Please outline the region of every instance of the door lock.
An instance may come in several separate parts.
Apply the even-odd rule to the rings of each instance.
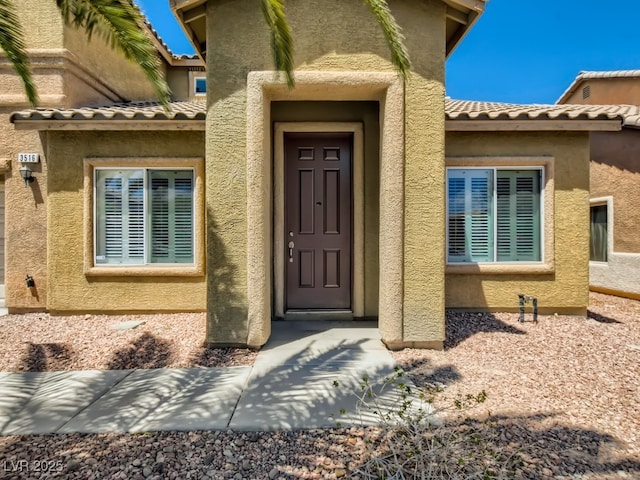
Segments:
[[[289,251],[289,262],[292,263],[293,261],[293,255],[294,243],[295,242],[291,241],[288,243]]]

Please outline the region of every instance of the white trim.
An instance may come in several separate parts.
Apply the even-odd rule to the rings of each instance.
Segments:
[[[606,265],[611,257],[614,253],[613,249],[614,235],[613,229],[614,224],[613,220],[614,216],[614,196],[604,196],[590,199],[590,207],[597,206],[606,205],[607,207],[607,262],[589,261],[590,265],[593,264]]]
[[[204,79],[206,84],[206,72],[198,71],[189,71],[189,97],[196,98],[205,98],[207,94],[206,89],[205,92],[199,93],[198,94],[196,86],[198,80]]]
[[[352,160],[353,176],[352,180],[353,210],[352,218],[353,232],[352,253],[353,257],[352,288],[352,305],[351,310],[355,318],[364,316],[364,142],[363,127],[361,123],[332,122],[284,122],[275,124],[274,135],[274,262],[275,317],[284,317],[285,271],[286,265],[284,255],[284,224],[285,210],[284,187],[284,134],[288,132],[346,132],[353,133],[353,155]]]

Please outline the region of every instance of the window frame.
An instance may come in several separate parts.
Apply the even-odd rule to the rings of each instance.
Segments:
[[[476,273],[517,274],[526,274],[553,273],[555,269],[554,262],[554,235],[553,231],[554,217],[554,158],[549,156],[522,157],[514,156],[506,157],[446,157],[445,169],[444,195],[445,199],[445,273],[451,273],[472,274]],[[497,171],[503,170],[540,170],[539,214],[540,236],[539,242],[540,248],[540,260],[532,261],[503,261],[471,262],[449,261],[449,223],[448,174],[450,169],[464,169],[493,170],[492,177],[495,186]],[[493,221],[495,222],[497,205],[493,201],[492,210]],[[496,247],[494,244],[494,259]],[[495,226],[493,230],[495,236]]]
[[[606,206],[607,224],[607,235],[606,239],[607,245],[606,251],[607,257],[606,261],[591,260],[591,255],[589,252],[589,263],[597,265],[608,265],[611,259],[613,253],[613,214],[614,216],[613,200],[613,196],[608,196],[604,197],[601,197],[590,199],[589,210],[590,213],[589,218],[589,230],[590,236],[589,240],[590,252],[591,250],[591,207]]]
[[[197,92],[196,84],[198,80],[204,79],[206,86],[206,72],[202,71],[189,71],[189,96],[192,98],[204,99],[207,94],[206,90],[203,92]]]
[[[85,158],[84,163],[84,194],[85,198],[84,219],[85,237],[84,260],[84,273],[88,276],[198,276],[204,275],[204,158],[153,158]],[[96,263],[97,207],[96,188],[97,170],[143,170],[145,178],[150,170],[192,170],[193,177],[193,263],[162,263],[116,264]],[[144,213],[145,231],[145,239],[148,234],[149,222],[149,213],[146,209]],[[147,185],[145,191],[145,197],[149,194]],[[148,261],[148,255],[145,255],[144,262]],[[149,247],[145,244],[145,254]]]

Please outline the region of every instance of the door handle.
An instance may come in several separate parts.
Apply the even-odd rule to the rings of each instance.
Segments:
[[[291,241],[288,243],[289,251],[289,261],[290,263],[293,262],[293,252],[294,246],[295,246],[293,241]]]

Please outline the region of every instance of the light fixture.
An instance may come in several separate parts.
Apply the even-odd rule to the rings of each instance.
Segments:
[[[28,274],[27,274],[25,278],[26,284],[28,288],[34,288],[35,286],[35,282],[32,276]]]
[[[32,175],[33,173],[31,169],[25,165],[23,165],[19,170],[21,176],[25,183],[25,186],[30,183],[34,181],[34,177]]]

